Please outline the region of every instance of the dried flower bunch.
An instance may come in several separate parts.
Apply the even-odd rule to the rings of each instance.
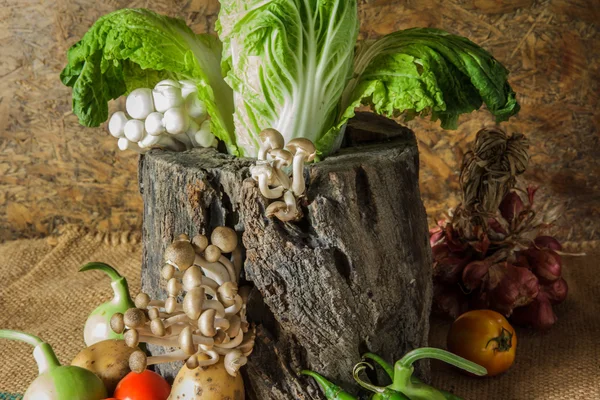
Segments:
[[[534,201],[537,188],[529,187],[525,190],[516,187],[517,177],[525,171],[528,165],[528,142],[521,133],[508,136],[502,129],[482,129],[477,135],[473,150],[466,154],[460,177],[463,201],[451,214],[449,218],[438,222],[438,226],[430,230],[430,238],[434,259],[435,303],[439,310],[454,317],[469,309],[490,308],[511,317],[514,322],[545,330],[557,321],[551,305],[563,302],[567,294],[567,284],[561,276],[562,259],[562,246],[555,238],[542,235],[543,230],[549,228],[562,213],[562,207],[550,207],[549,203],[540,206]]]
[[[209,240],[205,235],[197,235],[192,240],[185,234],[180,235],[165,250],[165,263],[160,274],[166,282],[167,300],[151,300],[148,294],[141,292],[135,299],[135,307],[127,310],[124,314],[118,313],[111,318],[111,328],[118,333],[124,332],[124,337],[128,346],[137,347],[141,342],[176,349],[163,355],[147,357],[143,351],[133,352],[129,360],[130,370],[142,372],[149,365],[175,361],[185,361],[188,368],[213,365],[223,356],[226,370],[231,376],[236,376],[238,371],[246,362],[253,349],[255,336],[254,328],[249,325],[246,316],[246,305],[250,287],[238,288],[238,281],[243,262],[236,232],[226,227],[216,227]],[[180,295],[184,301],[179,302]]]
[[[283,136],[276,129],[265,129],[260,134],[261,144],[256,165],[252,166],[250,171],[254,180],[258,182],[260,192],[265,198],[275,200],[266,208],[266,217],[274,216],[283,221],[292,221],[300,219],[302,215],[300,209],[297,205],[297,200],[304,195],[306,190],[304,176],[304,164],[313,161],[316,155],[315,145],[309,140],[304,138],[296,138],[285,144]]]

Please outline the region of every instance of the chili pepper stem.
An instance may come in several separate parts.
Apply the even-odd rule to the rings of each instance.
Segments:
[[[388,363],[379,356],[375,354],[371,353],[366,353],[361,357],[364,359],[368,359],[373,361],[379,365],[386,373],[393,381],[394,374],[394,370],[391,364]]]
[[[21,332],[12,330],[0,330],[0,338],[5,339],[23,342],[28,344],[34,347],[33,356],[36,361],[40,375],[47,371],[56,367],[60,367],[61,365],[52,348],[50,345],[39,338],[35,336]]]

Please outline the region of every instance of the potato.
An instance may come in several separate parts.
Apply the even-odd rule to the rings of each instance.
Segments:
[[[90,370],[100,377],[104,384],[109,395],[112,395],[119,381],[130,372],[128,360],[131,353],[136,350],[127,346],[123,340],[108,339],[95,344],[82,350],[72,361],[71,365],[81,367]]]
[[[176,377],[173,384],[169,400],[244,400],[245,396],[243,380],[239,372],[235,378],[228,374],[224,367],[223,356],[216,365],[205,367],[201,367],[191,370],[184,365]]]

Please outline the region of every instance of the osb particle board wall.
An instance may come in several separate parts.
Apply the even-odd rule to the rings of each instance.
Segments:
[[[144,7],[185,19],[196,32],[212,31],[218,11],[217,0],[147,0],[143,1],[47,0],[0,0],[0,241],[48,234],[63,223],[78,223],[103,230],[139,229],[141,222],[141,199],[137,189],[137,156],[117,151],[115,141],[105,130],[80,127],[70,109],[70,91],[60,84],[58,75],[64,65],[66,49],[79,39],[98,17],[113,10],[126,7]],[[532,142],[532,165],[526,177],[535,184],[544,184],[544,192],[558,201],[571,201],[559,227],[562,237],[577,240],[599,239],[600,218],[599,169],[600,147],[599,141],[600,55],[600,10],[596,0],[555,0],[549,1],[515,0],[381,0],[363,1],[359,2],[363,37],[373,38],[400,29],[417,26],[437,27],[467,36],[486,47],[512,71],[511,82],[523,106],[521,115],[504,125],[506,129],[527,134]],[[458,131],[445,132],[426,120],[409,123],[418,134],[422,164],[421,187],[430,218],[438,217],[447,207],[457,204],[457,173],[463,153],[479,128],[494,122],[484,111],[462,117]]]

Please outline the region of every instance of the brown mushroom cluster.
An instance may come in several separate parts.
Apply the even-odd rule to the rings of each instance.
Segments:
[[[264,197],[274,201],[267,207],[266,212],[267,217],[275,216],[282,221],[289,221],[298,220],[301,216],[300,209],[297,204],[297,200],[305,194],[304,163],[314,161],[316,153],[315,145],[309,140],[304,138],[293,139],[286,144],[281,133],[274,129],[265,129],[260,134],[261,144],[256,165],[251,167],[250,171],[254,180],[258,182],[259,190]]]
[[[185,361],[188,368],[213,365],[223,356],[225,368],[230,375],[235,376],[253,350],[255,334],[246,317],[246,305],[250,287],[238,287],[238,281],[243,262],[241,249],[235,231],[226,227],[216,227],[209,238],[203,235],[197,235],[191,239],[185,234],[180,235],[165,250],[165,263],[161,271],[162,278],[166,281],[167,300],[153,300],[144,292],[135,297],[135,308],[128,309],[124,314],[118,313],[111,317],[111,328],[118,333],[123,333],[127,345],[135,349],[142,342],[168,348],[176,348],[162,355],[147,357],[143,351],[136,351],[128,358],[131,371],[142,372],[149,365],[177,361]],[[178,300],[183,295],[183,302]]]

